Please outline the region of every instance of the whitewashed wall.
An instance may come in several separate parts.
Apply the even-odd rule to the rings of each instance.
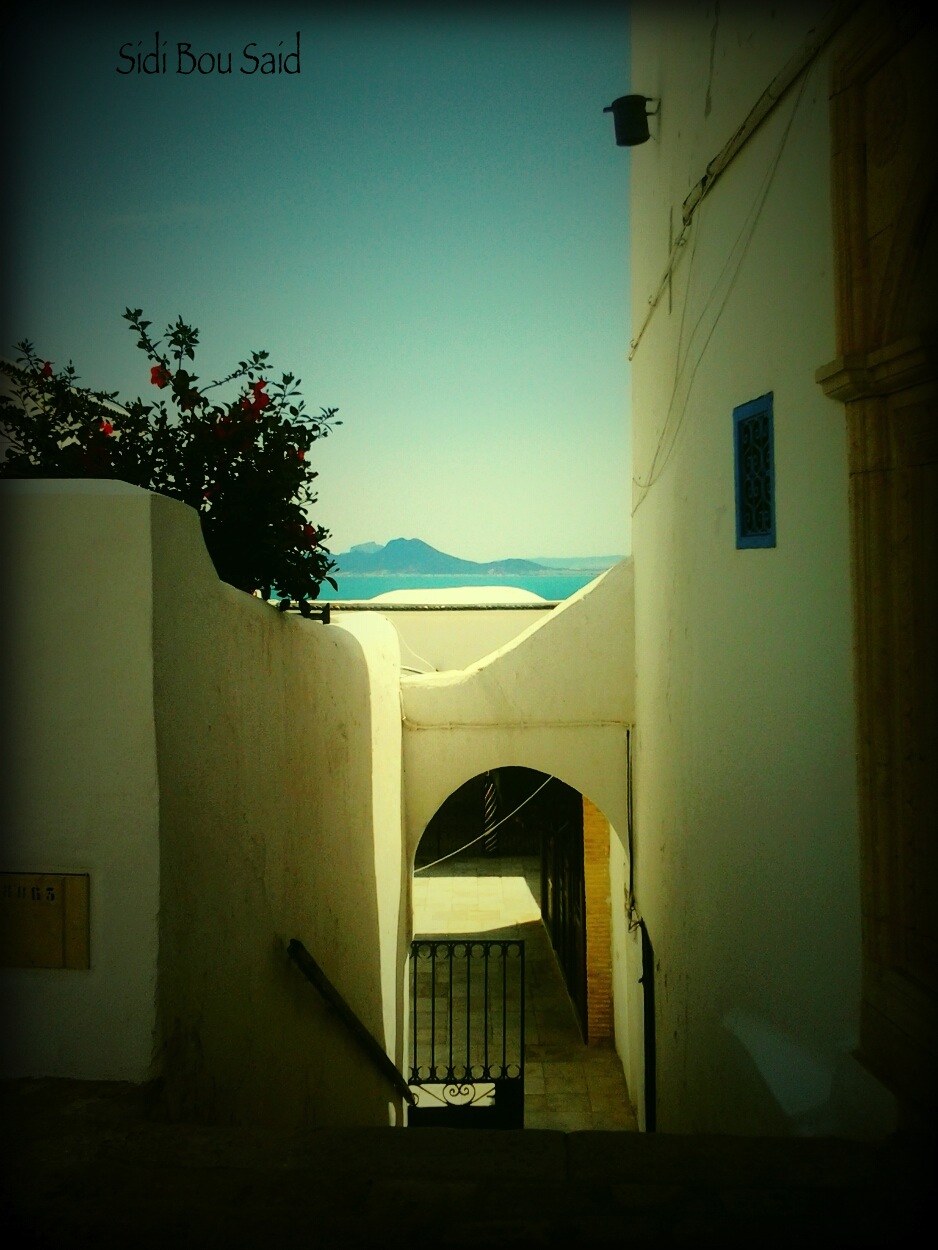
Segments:
[[[637,901],[655,947],[659,1128],[674,1131],[810,1133],[855,1129],[867,1112],[847,1107],[841,1089],[860,1080],[849,1056],[858,1034],[860,947],[845,433],[842,410],[815,385],[814,368],[835,356],[829,170],[828,65],[824,57],[770,116],[703,203],[632,363],[634,444],[633,532],[637,686],[635,816]],[[680,231],[682,201],[827,6],[638,6],[632,8],[632,89],[661,100],[651,142],[630,150],[633,334],[640,329],[665,271],[670,239]],[[735,547],[732,408],[774,391],[777,547],[746,552]]]
[[[407,853],[411,862],[426,825],[444,800],[470,778],[492,767],[524,766],[551,773],[589,797],[620,831],[624,831],[627,806],[626,729],[632,722],[634,678],[631,625],[632,564],[626,559],[577,593],[544,619],[519,634],[513,641],[465,669],[402,678]]]
[[[624,560],[509,642],[465,669],[403,678],[406,855],[410,865],[427,824],[445,799],[469,779],[492,767],[523,766],[553,775],[587,796],[610,821],[614,958],[613,991],[616,1007],[616,1044],[630,1078],[632,1100],[642,1100],[642,1019],[636,991],[641,973],[640,953],[626,937],[624,882],[627,872],[628,790],[627,730],[634,722],[634,663],[632,561]],[[448,628],[457,629],[460,614],[452,614]]]
[[[0,972],[4,1010],[3,1073],[143,1081],[156,1069],[156,975],[160,886],[158,782],[153,698],[150,521],[146,495],[115,483],[0,483],[0,516],[5,548],[6,590],[2,602],[4,653],[4,826],[1,867],[7,872],[90,873],[90,970],[8,969]]]
[[[516,588],[470,587],[436,591],[394,591],[375,597],[373,603],[403,604],[410,603],[445,604],[448,610],[393,610],[384,614],[400,636],[401,664],[406,671],[424,672],[466,668],[505,645],[534,624],[550,615],[551,607],[537,607],[543,601],[538,595]],[[473,609],[467,606],[454,607],[458,604],[499,604],[508,602],[529,605],[519,610],[500,610],[494,607]],[[340,622],[359,616],[349,608],[335,612],[334,619]],[[365,616],[373,615],[371,610],[359,614]]]
[[[16,600],[12,619],[24,672],[17,701],[23,726],[17,798],[20,833],[15,866],[52,871],[73,863],[92,873],[92,971],[85,973],[14,972],[21,1046],[16,1073],[136,1079],[163,1073],[174,1110],[210,1120],[305,1124],[388,1123],[400,1106],[285,956],[289,938],[301,938],[376,1037],[398,1058],[402,1032],[397,1013],[403,932],[398,643],[391,628],[377,619],[351,632],[288,616],[219,582],[204,550],[195,513],[171,500],[114,484],[40,483],[19,489],[15,533],[30,535],[19,566],[32,593]]]
[[[613,1006],[616,1050],[620,1057],[627,1086],[640,1130],[647,1131],[645,1050],[644,1042],[645,1010],[642,979],[643,973],[640,929],[628,910],[629,860],[627,848],[620,837],[610,837],[610,886]]]

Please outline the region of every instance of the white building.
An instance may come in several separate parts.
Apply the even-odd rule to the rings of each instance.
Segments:
[[[9,829],[4,858],[8,935],[43,959],[8,958],[2,989],[18,1025],[4,1040],[5,1073],[141,1081],[161,1075],[175,1109],[213,1121],[400,1124],[402,1101],[288,962],[287,941],[301,939],[391,1059],[402,1067],[412,859],[425,826],[447,796],[484,769],[522,765],[557,776],[584,794],[609,821],[615,1039],[642,1125],[671,1131],[875,1135],[934,1106],[935,537],[934,290],[934,33],[915,17],[876,6],[637,6],[633,12],[632,92],[652,98],[651,139],[629,151],[632,197],[634,492],[632,558],[520,633],[505,619],[404,618],[336,614],[330,627],[289,617],[218,582],[188,508],[116,483],[5,483],[0,497],[13,552],[7,601]],[[414,652],[442,671],[412,674]]]
[[[930,67],[935,35],[913,14],[876,5],[699,5],[634,7],[631,90],[652,98],[651,140],[631,150],[636,697],[635,890],[655,954],[658,1125],[665,1129],[781,1132],[864,1131],[892,1113],[873,1072],[911,1105],[934,1104],[934,797],[935,703],[935,627],[934,353],[924,346],[933,327],[935,100]],[[737,472],[771,496],[772,524],[737,518]],[[773,459],[753,465],[736,441],[752,418]]]

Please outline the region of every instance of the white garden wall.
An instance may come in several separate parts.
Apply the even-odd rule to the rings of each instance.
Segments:
[[[32,483],[3,487],[15,499],[12,533],[27,536],[17,568],[28,593],[13,602],[12,625],[21,675],[15,702],[17,838],[11,868],[64,872],[63,862],[91,872],[92,966],[86,973],[14,970],[5,976],[16,997],[19,1047],[7,1064],[12,1073],[132,1079],[162,1074],[173,1110],[209,1120],[312,1124],[385,1123],[399,1114],[399,1101],[358,1052],[284,953],[289,938],[301,939],[375,1036],[398,1058],[402,1033],[398,1017],[402,884],[398,646],[391,628],[377,619],[350,631],[288,616],[219,582],[204,550],[195,513],[171,500],[111,483]]]
[[[466,668],[505,645],[534,624],[548,617],[552,609],[537,594],[513,587],[465,587],[453,589],[387,592],[370,601],[373,607],[360,615],[370,615],[382,605],[387,605],[386,618],[394,627],[400,638],[401,662],[405,672],[424,672]],[[334,620],[344,621],[357,615],[352,607],[335,611]],[[429,606],[407,610],[404,604],[422,604]],[[500,608],[494,605],[516,603],[518,608]]]

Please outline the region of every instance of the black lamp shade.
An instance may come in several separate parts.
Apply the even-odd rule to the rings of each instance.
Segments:
[[[649,98],[642,95],[628,95],[617,98],[603,112],[612,112],[613,116],[616,142],[617,146],[635,146],[648,140],[650,136],[645,105]]]

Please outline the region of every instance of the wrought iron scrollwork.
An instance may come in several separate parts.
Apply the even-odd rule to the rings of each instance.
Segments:
[[[744,532],[749,536],[770,533],[772,513],[771,482],[771,437],[767,413],[761,412],[740,423],[740,455],[743,521]]]
[[[512,1126],[519,1127],[518,1118],[523,1112],[524,990],[524,942],[513,939],[489,940],[473,939],[424,939],[413,942],[411,963],[412,1047],[409,1083],[421,1114],[430,1107],[434,1116],[500,1104],[511,1107]]]
[[[413,1089],[415,1105],[422,1108],[431,1105],[465,1108],[473,1106],[490,1105],[494,1099],[495,1087],[494,1082],[462,1082],[458,1083],[436,1085],[422,1084]]]

